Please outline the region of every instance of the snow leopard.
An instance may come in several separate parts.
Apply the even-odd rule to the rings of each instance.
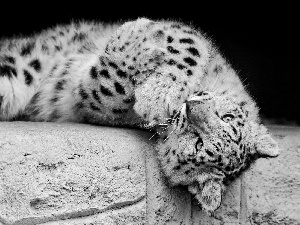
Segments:
[[[195,196],[204,211],[211,215],[220,205],[227,185],[250,166],[258,157],[276,157],[279,153],[279,147],[259,118],[259,110],[256,103],[247,91],[237,73],[223,56],[211,39],[196,27],[178,21],[166,20],[157,21],[143,18],[132,21],[110,24],[92,21],[73,22],[67,25],[60,25],[26,37],[3,38],[0,43],[0,121],[25,120],[29,121],[70,122],[86,123],[106,126],[129,127],[151,130],[157,137],[156,149],[161,168],[171,186],[185,185],[191,194]]]

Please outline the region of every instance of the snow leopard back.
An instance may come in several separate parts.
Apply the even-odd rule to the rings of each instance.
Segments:
[[[104,48],[107,40],[119,25],[105,25],[101,23],[89,23],[83,22],[81,23],[73,23],[69,25],[62,25],[28,37],[17,37],[2,40],[0,44],[0,90],[1,102],[0,119],[5,120],[12,119],[21,115],[26,115],[31,114],[30,118],[34,120],[51,120],[45,112],[52,106],[46,103],[55,102],[55,86],[59,88],[56,81],[61,77],[67,74],[69,70],[75,70],[80,64],[79,60],[86,55],[90,55],[92,52],[97,53],[101,52]],[[32,103],[36,103],[38,99],[40,104],[47,108],[42,110],[43,106],[38,108]],[[38,114],[38,110],[45,111],[38,117],[34,117]]]

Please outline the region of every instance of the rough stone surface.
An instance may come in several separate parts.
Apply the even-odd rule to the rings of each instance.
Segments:
[[[296,225],[300,225],[300,128],[274,126],[271,130],[274,136],[280,145],[282,150],[280,156],[272,160],[264,159],[260,159],[252,169],[243,175],[242,179],[243,183],[244,201],[243,209],[245,217],[245,224],[258,224],[273,225],[277,224]]]
[[[146,143],[138,131],[74,124],[20,123],[0,123],[0,221],[5,224],[38,224],[58,220],[102,214],[98,217],[94,217],[99,223],[108,224],[122,220],[124,224],[143,224],[146,220],[146,186],[145,163],[145,150],[149,151],[152,149]],[[127,208],[127,216],[123,211]],[[85,224],[78,222],[73,224]]]
[[[215,225],[228,224],[300,224],[300,128],[270,126],[271,131],[282,148],[280,157],[270,159],[260,159],[246,172],[237,180],[228,187],[222,206],[215,213],[213,217],[209,217],[203,212],[184,187],[169,187],[167,182],[159,168],[152,142],[148,141],[151,134],[139,130],[103,127],[79,124],[28,123],[23,122],[1,122],[0,127],[0,225],[25,225],[29,224],[58,225],[162,224],[211,224]]]

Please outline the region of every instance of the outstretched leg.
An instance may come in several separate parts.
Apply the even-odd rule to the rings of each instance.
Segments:
[[[186,100],[191,94],[192,90],[187,87],[187,77],[183,75],[178,77],[175,82],[174,79],[171,75],[162,70],[158,70],[155,75],[154,73],[146,79],[141,85],[136,88],[135,93],[136,102],[134,106],[135,112],[140,115],[143,119],[147,121],[153,125],[163,123],[168,119],[173,117],[181,108],[181,107]]]

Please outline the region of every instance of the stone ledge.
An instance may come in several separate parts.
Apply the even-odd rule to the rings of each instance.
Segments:
[[[229,187],[222,205],[211,218],[201,211],[184,187],[169,188],[159,168],[152,143],[148,140],[151,134],[141,131],[130,129],[103,127],[79,124],[35,123],[25,122],[0,122],[0,224],[26,225],[31,224],[59,225],[108,224],[263,224],[300,224],[300,128],[273,126],[269,128],[283,149],[280,156],[274,159],[259,159],[254,165]]]

